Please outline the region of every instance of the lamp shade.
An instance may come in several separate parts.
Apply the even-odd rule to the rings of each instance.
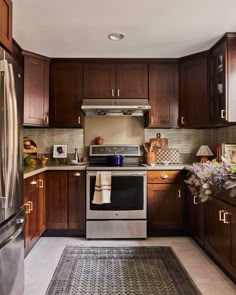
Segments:
[[[201,146],[200,147],[198,151],[197,150],[196,156],[212,156],[213,154],[211,150],[208,145],[203,145]]]

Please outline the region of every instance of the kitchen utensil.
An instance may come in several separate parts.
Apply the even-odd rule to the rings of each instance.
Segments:
[[[114,166],[123,166],[124,155],[123,157],[123,155],[119,155],[115,154],[110,157],[111,161],[111,165]]]
[[[159,142],[156,140],[157,141],[153,141],[151,142],[149,152],[156,152],[156,151],[160,146]]]
[[[150,139],[150,143],[152,143],[154,141],[158,141],[159,144],[161,149],[167,149],[168,147],[168,139],[166,138],[161,138],[161,134],[159,133],[157,133],[156,136],[156,138],[152,138]]]
[[[147,142],[143,142],[143,146],[145,151],[148,152],[149,152],[150,144]]]

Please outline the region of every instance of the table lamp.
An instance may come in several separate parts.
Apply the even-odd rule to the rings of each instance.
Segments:
[[[213,154],[211,150],[208,145],[201,145],[199,149],[196,154],[196,156],[200,156],[201,158],[200,157],[200,162],[202,162],[203,163],[208,161],[208,157],[211,156],[213,156]]]

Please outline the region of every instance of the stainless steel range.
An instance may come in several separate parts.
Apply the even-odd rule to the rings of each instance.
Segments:
[[[147,194],[146,187],[147,181],[145,168],[139,165],[140,151],[140,146],[136,145],[90,145],[90,161],[91,165],[87,168],[86,208],[87,212],[86,217],[86,239],[106,239],[147,238]],[[93,203],[97,173],[106,171],[111,173],[111,186],[110,203],[98,204]],[[120,155],[124,155],[124,160],[121,166],[112,166],[111,156],[115,154]]]

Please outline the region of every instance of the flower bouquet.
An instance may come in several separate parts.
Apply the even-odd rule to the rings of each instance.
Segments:
[[[230,196],[235,198],[236,194],[236,165],[233,165],[225,161],[224,157],[222,163],[218,163],[216,160],[208,161],[204,163],[194,163],[192,171],[190,172],[190,176],[185,180],[192,194],[198,196],[202,202],[203,202],[212,197],[214,193],[218,190],[226,189],[230,189]]]

